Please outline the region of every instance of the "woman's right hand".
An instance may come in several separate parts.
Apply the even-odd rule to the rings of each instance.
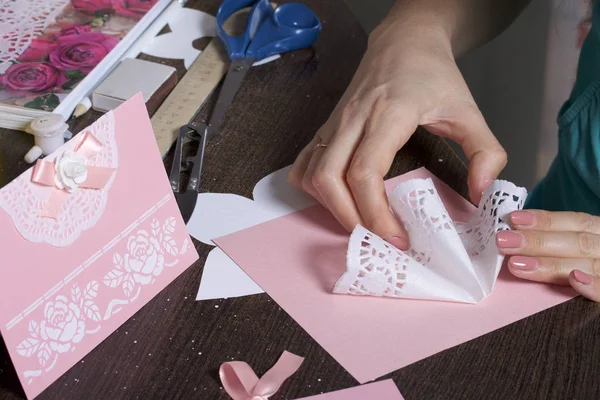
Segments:
[[[384,179],[398,150],[404,145],[419,125],[440,136],[449,138],[460,144],[470,161],[468,182],[472,201],[478,202],[485,187],[496,178],[506,163],[506,153],[488,127],[471,94],[455,62],[450,36],[443,26],[420,26],[420,20],[407,19],[402,23],[384,23],[371,35],[367,51],[350,85],[330,117],[307,146],[302,150],[289,173],[289,182],[309,193],[330,210],[347,230],[352,230],[356,224],[361,224],[403,250],[408,247],[408,237],[402,226],[391,213],[384,188]]]

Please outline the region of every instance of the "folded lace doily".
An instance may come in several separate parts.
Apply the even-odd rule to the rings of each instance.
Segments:
[[[526,190],[506,181],[496,180],[485,190],[477,211],[468,223],[453,222],[450,217],[431,179],[414,179],[399,184],[389,196],[391,207],[395,214],[404,224],[409,236],[411,247],[406,253],[396,248],[360,225],[356,226],[350,238],[347,256],[347,270],[334,285],[333,293],[448,301],[468,303],[477,303],[490,295],[501,267],[503,258],[496,245],[495,238],[497,232],[509,229],[508,216],[512,211],[522,209],[527,195]]]

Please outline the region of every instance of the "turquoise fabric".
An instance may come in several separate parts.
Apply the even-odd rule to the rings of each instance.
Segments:
[[[558,154],[545,178],[540,181],[528,198],[525,208],[555,211],[578,211],[600,216],[600,2],[595,2],[592,20],[592,27],[582,46],[578,67],[576,82],[570,96],[561,109],[558,116],[559,138]]]

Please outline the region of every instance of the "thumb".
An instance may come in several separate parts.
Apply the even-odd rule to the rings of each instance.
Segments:
[[[572,270],[569,275],[569,282],[572,287],[581,295],[591,300],[596,302],[600,302],[600,278],[595,276],[590,275],[580,270]]]
[[[505,151],[487,125],[483,116],[478,109],[475,107],[468,112],[464,113],[460,119],[455,121],[450,138],[460,144],[465,154],[469,160],[469,167],[468,180],[470,199],[475,203],[479,203],[483,192],[491,182],[492,180],[496,179],[507,163],[507,156]]]

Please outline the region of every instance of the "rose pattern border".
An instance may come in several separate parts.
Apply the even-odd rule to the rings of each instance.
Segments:
[[[112,267],[101,280],[102,284],[95,278],[84,285],[76,282],[69,287],[65,284],[60,292],[55,293],[53,299],[47,299],[44,303],[43,319],[30,319],[28,323],[29,336],[17,345],[16,350],[19,355],[28,358],[34,357],[38,359],[39,369],[23,371],[24,378],[29,378],[28,384],[33,383],[33,378],[38,377],[54,368],[61,354],[76,350],[76,346],[84,340],[86,336],[93,335],[101,330],[102,324],[138,298],[143,286],[152,285],[165,269],[179,264],[179,256],[185,254],[191,245],[187,235],[179,247],[173,235],[176,231],[177,221],[175,217],[167,217],[162,223],[156,218],[152,218],[148,227],[128,234],[124,252],[116,251],[112,252]],[[96,303],[97,294],[103,290],[120,290],[123,296],[115,294],[103,313]],[[154,209],[154,213],[165,203],[164,198]],[[145,213],[141,218],[148,219],[151,214]],[[119,242],[126,238],[122,237]]]

